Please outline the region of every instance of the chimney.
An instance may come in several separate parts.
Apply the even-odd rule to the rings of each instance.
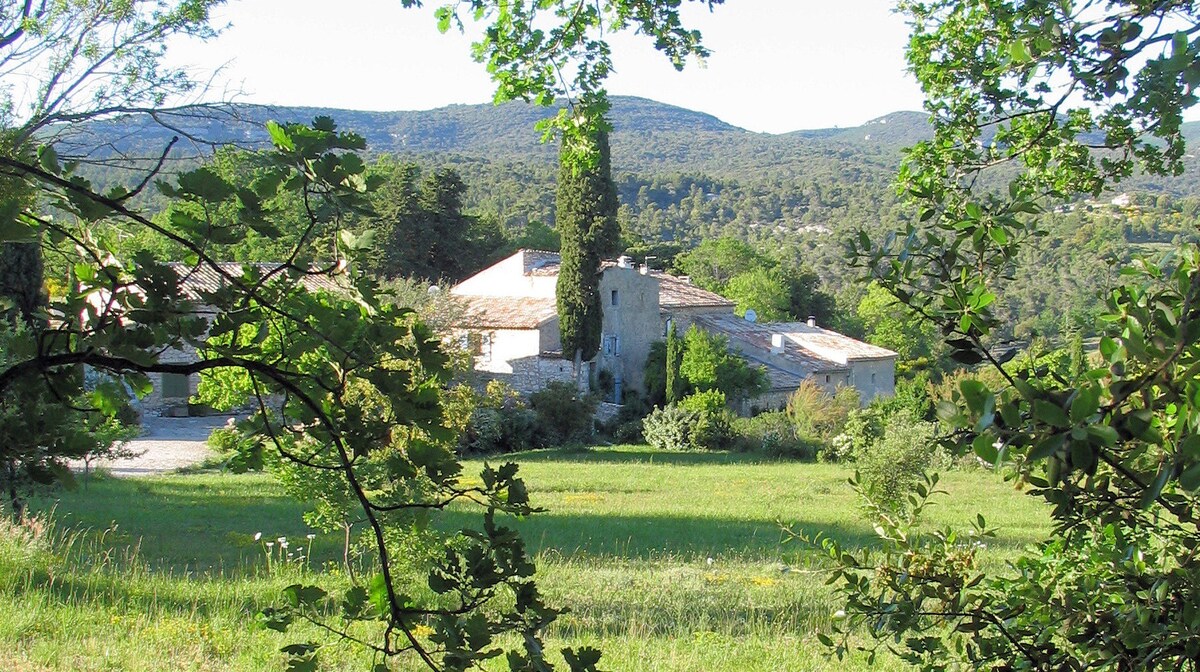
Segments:
[[[642,264],[640,268],[640,273],[643,275],[648,275],[651,269],[651,260],[657,257],[651,255],[645,256],[645,263]]]
[[[780,333],[771,334],[771,343],[770,352],[773,354],[782,354],[785,348],[784,335]]]
[[[807,325],[810,327],[816,327],[816,320],[815,316],[810,315],[807,320]]]

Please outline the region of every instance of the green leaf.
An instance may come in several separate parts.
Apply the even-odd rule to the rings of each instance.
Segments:
[[[59,158],[55,149],[50,145],[43,145],[38,148],[38,160],[40,165],[45,172],[58,175],[62,172],[59,162]]]
[[[1065,428],[1070,425],[1070,421],[1067,415],[1062,408],[1050,402],[1043,399],[1036,399],[1033,404],[1033,413],[1035,418],[1044,423],[1060,428]]]
[[[1181,486],[1186,489],[1193,492],[1200,488],[1200,463],[1196,463],[1187,469],[1180,475],[1179,480]]]
[[[1032,58],[1027,47],[1023,41],[1018,40],[1009,44],[1008,51],[1011,60],[1016,63],[1026,63],[1032,60]]]
[[[1156,477],[1143,494],[1140,501],[1140,505],[1142,509],[1148,509],[1157,499],[1170,478],[1172,470],[1172,465],[1165,463],[1161,467]]]
[[[1089,386],[1079,389],[1072,401],[1070,411],[1070,421],[1077,423],[1085,421],[1098,411],[1100,391],[1098,387],[1092,386]]]
[[[266,127],[271,138],[273,145],[280,149],[288,151],[295,151],[295,146],[294,141],[286,129],[275,121],[268,121]]]

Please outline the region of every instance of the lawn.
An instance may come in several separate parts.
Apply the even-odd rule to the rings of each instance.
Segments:
[[[780,520],[811,533],[819,531],[850,543],[871,543],[871,528],[859,518],[844,466],[755,461],[743,455],[662,453],[640,446],[580,452],[542,451],[516,455],[536,503],[549,512],[514,522],[538,559],[541,584],[552,604],[571,606],[547,637],[551,646],[588,644],[603,649],[606,670],[775,670],[844,669],[826,655],[813,633],[826,627],[834,606],[812,549],[781,543]],[[340,555],[340,540],[322,535],[310,546],[300,504],[286,498],[268,476],[204,473],[132,480],[100,479],[41,505],[54,510],[56,544],[0,542],[0,670],[235,670],[282,669],[278,647],[297,639],[250,628],[250,613],[273,602],[281,589],[308,571],[318,583],[345,581],[321,568]],[[1002,532],[986,551],[989,562],[999,563],[1049,529],[1041,506],[986,472],[954,472],[943,476],[948,491],[930,523],[965,525],[981,510]],[[268,571],[258,531],[270,540],[285,535],[306,559]],[[331,647],[328,669],[365,669],[365,658],[346,647]],[[466,509],[451,511],[447,525],[474,524],[476,517]]]

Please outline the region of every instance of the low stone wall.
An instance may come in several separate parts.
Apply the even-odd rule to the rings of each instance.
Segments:
[[[622,405],[608,402],[602,402],[598,404],[595,414],[595,420],[601,423],[607,423],[614,419],[620,412],[623,407]]]

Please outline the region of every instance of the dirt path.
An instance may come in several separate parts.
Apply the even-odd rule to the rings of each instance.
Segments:
[[[212,430],[225,424],[230,416],[209,416],[205,417],[173,418],[147,417],[144,421],[142,436],[129,442],[129,448],[141,456],[126,460],[101,461],[92,466],[107,469],[113,476],[124,477],[141,476],[165,473],[199,463],[212,455],[205,441]],[[83,470],[83,463],[72,463],[72,468],[78,472]]]

